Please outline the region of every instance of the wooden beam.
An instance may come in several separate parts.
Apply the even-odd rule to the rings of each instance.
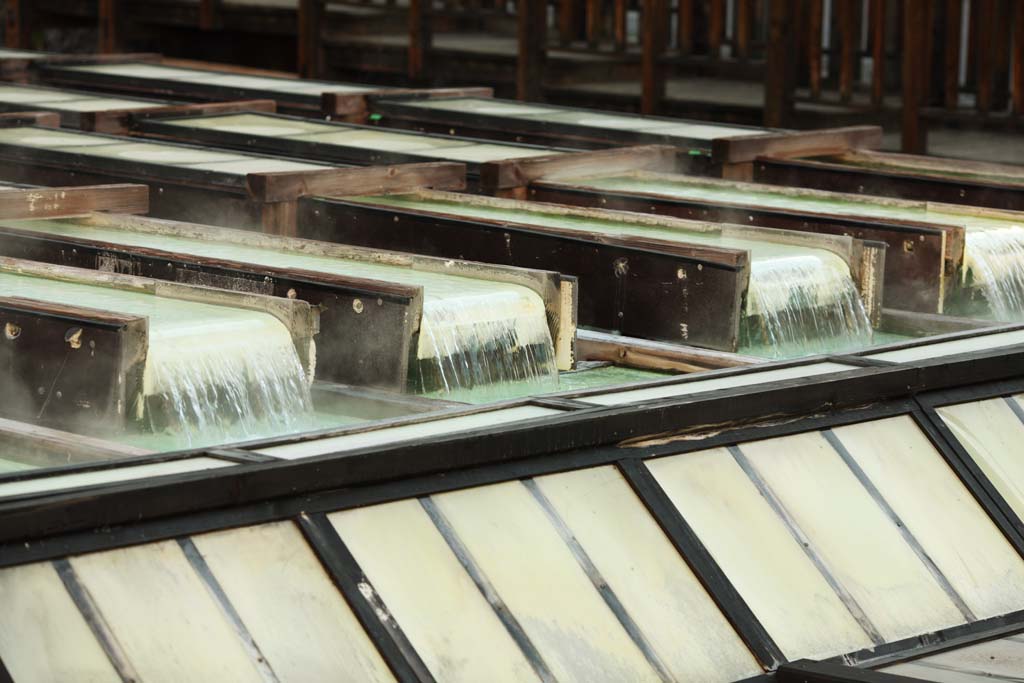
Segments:
[[[516,84],[517,99],[529,101],[539,101],[543,99],[543,88],[546,54],[547,5],[546,0],[519,0],[517,7],[517,30],[518,52]]]
[[[750,50],[751,33],[753,26],[753,10],[754,0],[736,0],[735,38],[736,44],[736,56],[740,59],[745,60],[749,58]]]
[[[853,84],[858,58],[858,47],[860,30],[860,2],[855,0],[839,0],[837,6],[841,46],[840,53],[839,78],[839,86],[840,102],[848,103],[852,100]]]
[[[149,208],[148,198],[149,190],[147,185],[118,184],[97,186],[22,188],[0,190],[0,219],[21,219],[65,217],[85,214],[95,211],[108,211],[117,213],[140,214],[146,213]]]
[[[118,19],[119,13],[118,0],[99,0],[98,5],[99,34],[98,41],[98,52],[103,53],[113,53],[118,51],[119,38],[118,31]]]
[[[810,0],[807,16],[808,48],[808,75],[811,99],[820,99],[821,91],[822,53],[823,0]]]
[[[41,112],[27,111],[25,112],[12,112],[0,113],[0,128],[20,127],[26,125],[59,128],[61,124],[60,114],[53,112]]]
[[[558,0],[557,9],[557,22],[559,39],[559,43],[563,46],[568,46],[577,37],[577,7],[580,0]]]
[[[881,147],[884,132],[880,126],[852,126],[841,128],[799,131],[787,133],[768,133],[758,135],[718,138],[712,141],[712,160],[725,165],[749,162],[763,156],[782,157],[804,157],[843,153],[855,149],[877,149]]]
[[[678,50],[680,55],[687,55],[693,52],[695,23],[694,22],[694,0],[678,0],[677,11],[677,38]]]
[[[586,24],[586,35],[587,43],[590,48],[597,48],[601,40],[602,26],[602,0],[585,0]]]
[[[323,22],[324,8],[323,0],[299,0],[298,11],[298,52],[297,57],[298,71],[301,76],[308,78],[315,78],[321,75],[322,71],[321,27]]]
[[[427,57],[432,46],[432,36],[431,13],[432,0],[409,0],[409,27],[409,42],[407,68],[407,76],[414,81],[418,81],[423,78],[426,71]]]
[[[765,82],[764,125],[769,127],[786,128],[792,113],[795,84],[795,70],[796,62],[794,53],[795,41],[793,24],[796,17],[796,0],[771,0],[770,10]]]
[[[252,173],[247,176],[247,187],[251,197],[262,202],[287,202],[303,196],[349,196],[413,191],[425,188],[457,190],[465,188],[465,164],[442,161],[388,166],[338,168],[321,171],[306,172]]]
[[[628,0],[613,0],[613,29],[615,50],[619,52],[625,51],[627,44],[627,22]]]
[[[721,58],[721,49],[724,37],[724,33],[726,14],[726,4],[725,0],[710,0],[709,6],[708,27],[708,47],[709,55],[713,61]]]
[[[872,105],[878,108],[882,107],[885,91],[886,51],[886,32],[887,24],[886,19],[887,11],[886,0],[870,0],[869,11],[869,40],[872,53],[872,72],[871,99]]]
[[[980,38],[977,43],[976,106],[979,113],[986,114],[992,109],[993,97],[994,48],[996,13],[995,0],[974,0],[978,5],[978,29]]]
[[[198,23],[200,29],[205,31],[216,30],[222,28],[222,17],[221,13],[222,5],[222,0],[199,0]]]
[[[924,72],[925,56],[925,28],[928,11],[926,0],[903,0],[903,46],[902,83],[903,102],[902,125],[902,143],[901,148],[903,152],[918,154],[926,153],[927,145],[927,127],[922,123],[921,109],[926,76]]]
[[[32,3],[25,0],[6,0],[5,9],[6,13],[5,34],[5,45],[10,48],[27,49],[31,47],[30,32],[31,32],[30,7]]]
[[[1013,106],[1013,112],[1019,116],[1024,114],[1024,2],[1017,1],[1014,6],[1013,27],[1013,44],[1011,76],[1011,94]]]
[[[745,366],[760,363],[764,360],[738,354],[664,342],[659,342],[589,330],[578,330],[577,359],[587,361],[604,361],[632,367],[659,371],[694,372],[702,370]]]
[[[604,174],[628,173],[642,170],[671,173],[679,170],[678,151],[674,146],[651,145],[557,154],[546,156],[504,160],[484,163],[480,168],[480,190],[487,194],[519,187],[524,187],[537,180],[555,180],[559,178],[576,177],[598,169]]]
[[[658,111],[665,94],[666,82],[666,68],[663,60],[668,38],[669,5],[667,0],[642,0],[642,14],[641,37],[642,48],[641,63],[642,82],[641,113],[652,114]]]
[[[962,24],[962,5],[961,0],[946,0],[945,23],[944,78],[944,90],[943,95],[944,105],[947,110],[954,111],[958,108],[960,58],[961,54],[960,48]]]

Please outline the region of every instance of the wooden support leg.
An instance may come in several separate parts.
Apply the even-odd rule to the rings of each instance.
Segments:
[[[925,37],[927,11],[926,0],[904,0],[903,27],[903,49],[902,82],[903,104],[902,131],[902,152],[920,154],[926,153],[927,143],[927,130],[922,121],[921,110],[923,99],[923,88],[926,75],[924,71],[926,42]]]
[[[300,75],[307,78],[315,78],[321,75],[321,27],[324,9],[323,0],[299,0],[298,15],[298,49],[297,62]]]
[[[669,17],[667,0],[643,0],[641,33],[642,47],[641,65],[642,81],[641,112],[647,114],[652,114],[657,112],[664,97],[666,84],[666,71],[663,59],[667,42],[667,24]]]
[[[518,56],[517,67],[517,97],[522,100],[538,101],[543,99],[543,88],[544,66],[546,58],[546,15],[547,5],[545,0],[519,0],[517,15]]]
[[[118,28],[119,4],[117,0],[99,0],[98,7],[99,32],[98,51],[102,53],[110,53],[117,52],[119,43]]]
[[[408,64],[408,75],[411,80],[416,81],[422,79],[427,70],[426,65],[427,57],[432,44],[431,7],[431,0],[410,0],[409,7],[409,41]]]
[[[764,118],[765,127],[784,128],[788,126],[792,114],[795,83],[795,40],[793,26],[796,15],[796,0],[771,0],[769,24],[768,46],[766,61]]]

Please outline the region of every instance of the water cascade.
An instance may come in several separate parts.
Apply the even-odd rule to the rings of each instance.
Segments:
[[[828,251],[753,261],[744,322],[745,351],[775,357],[789,357],[864,347],[872,341],[872,329],[868,316],[845,261]]]
[[[964,258],[964,279],[982,292],[995,318],[1001,321],[1021,320],[1024,315],[1024,228],[1015,225],[1007,228],[973,230],[967,231]]]
[[[451,274],[418,270],[381,261],[372,261],[323,255],[313,243],[303,242],[295,249],[256,247],[245,232],[224,230],[216,240],[206,233],[203,240],[161,232],[147,232],[140,226],[129,230],[90,225],[87,218],[61,221],[14,221],[10,225],[93,240],[236,261],[285,269],[295,269],[386,281],[423,287],[424,301],[418,346],[410,369],[409,386],[412,391],[474,403],[520,396],[557,388],[558,373],[543,297],[527,287]]]
[[[430,299],[425,303],[417,355],[417,368],[410,378],[415,391],[473,403],[497,400],[514,396],[552,391],[559,385],[553,344],[547,322],[543,300],[535,293],[522,287],[511,287],[504,291],[471,297]]]
[[[271,314],[155,296],[147,293],[0,272],[0,289],[5,295],[58,303],[70,301],[81,307],[147,317],[148,321],[148,349],[143,375],[142,399],[133,408],[133,416],[154,435],[178,447],[196,446],[294,431],[313,415],[307,378],[287,328]]]

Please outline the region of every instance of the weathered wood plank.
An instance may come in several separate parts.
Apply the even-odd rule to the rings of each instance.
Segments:
[[[341,168],[309,172],[254,173],[248,175],[246,180],[248,191],[253,198],[263,202],[287,202],[302,196],[346,196],[406,192],[422,188],[458,190],[465,188],[465,164],[449,162],[429,162],[423,163],[373,167]]]
[[[0,188],[0,219],[49,218],[79,215],[95,211],[108,211],[122,213],[140,214],[148,212],[148,200],[149,188],[145,185],[122,184],[118,185],[63,187],[16,188],[12,189]]]

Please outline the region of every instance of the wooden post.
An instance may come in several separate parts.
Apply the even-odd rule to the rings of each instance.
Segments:
[[[645,114],[653,114],[657,112],[664,97],[666,85],[666,71],[663,59],[667,43],[669,12],[668,0],[643,0],[641,33],[642,51],[641,59],[642,85],[641,112]]]
[[[117,52],[119,39],[118,32],[118,0],[99,0],[98,7],[98,52],[103,53],[110,53]]]
[[[202,30],[213,30],[221,28],[222,24],[221,8],[222,0],[199,0],[199,17],[198,15],[199,27]]]
[[[559,42],[562,46],[567,46],[576,38],[577,32],[577,19],[576,12],[578,0],[559,0],[557,7],[558,14],[557,19]]]
[[[1024,114],[1024,2],[1018,1],[1014,5],[1013,28],[1013,45],[1011,79],[1011,93],[1013,105],[1013,112],[1019,116]]]
[[[421,80],[426,72],[427,57],[432,45],[431,5],[433,0],[409,0],[409,28],[408,77],[414,81]]]
[[[709,56],[714,60],[721,59],[721,48],[724,36],[724,30],[726,10],[725,0],[710,0],[708,22],[708,46]]]
[[[6,47],[25,49],[31,48],[31,3],[24,0],[6,0],[5,8],[6,14],[5,41]]]
[[[795,71],[796,61],[794,51],[795,42],[793,25],[796,17],[796,0],[770,0],[770,10],[766,58],[764,126],[778,128],[787,128],[792,114],[795,83]]]
[[[872,53],[872,76],[871,97],[872,105],[879,109],[883,105],[886,64],[886,0],[870,0],[869,13],[869,37]]]
[[[960,48],[960,43],[962,26],[961,5],[961,0],[946,0],[945,25],[944,78],[943,95],[944,105],[947,110],[953,111],[958,108]]]
[[[677,35],[678,51],[680,55],[687,55],[693,52],[693,40],[695,27],[694,18],[694,5],[693,0],[678,0],[677,15]]]
[[[926,75],[924,71],[926,42],[925,33],[928,29],[926,22],[928,13],[927,0],[903,0],[903,52],[902,75],[903,108],[902,123],[902,151],[906,153],[924,154],[927,148],[927,128],[922,123],[921,109]]]
[[[811,99],[819,99],[821,94],[822,52],[823,0],[810,0],[807,15],[809,85]]]
[[[543,88],[544,66],[546,58],[546,15],[547,5],[546,0],[519,0],[517,8],[517,27],[518,51],[516,91],[519,100],[539,101],[543,99]]]
[[[589,48],[596,48],[600,42],[602,29],[602,0],[586,0],[585,4],[586,18],[586,37]]]
[[[974,0],[978,5],[978,34],[976,62],[977,72],[976,79],[977,109],[979,113],[986,114],[991,110],[993,99],[993,60],[994,52],[993,45],[996,13],[995,8],[995,0]]]
[[[613,12],[613,27],[615,50],[619,52],[625,51],[627,47],[627,20],[628,4],[627,0],[613,0],[614,5]]]
[[[302,77],[309,78],[315,78],[321,75],[321,27],[324,10],[323,0],[299,0],[298,11],[298,41],[297,70]]]
[[[840,101],[847,104],[852,98],[853,83],[858,53],[858,43],[860,23],[860,3],[853,0],[838,0],[837,7],[841,45],[840,53],[839,86]]]
[[[749,59],[751,34],[753,18],[753,9],[754,0],[736,0],[736,17],[735,21],[736,25],[735,33],[736,49],[736,57],[744,60]]]

